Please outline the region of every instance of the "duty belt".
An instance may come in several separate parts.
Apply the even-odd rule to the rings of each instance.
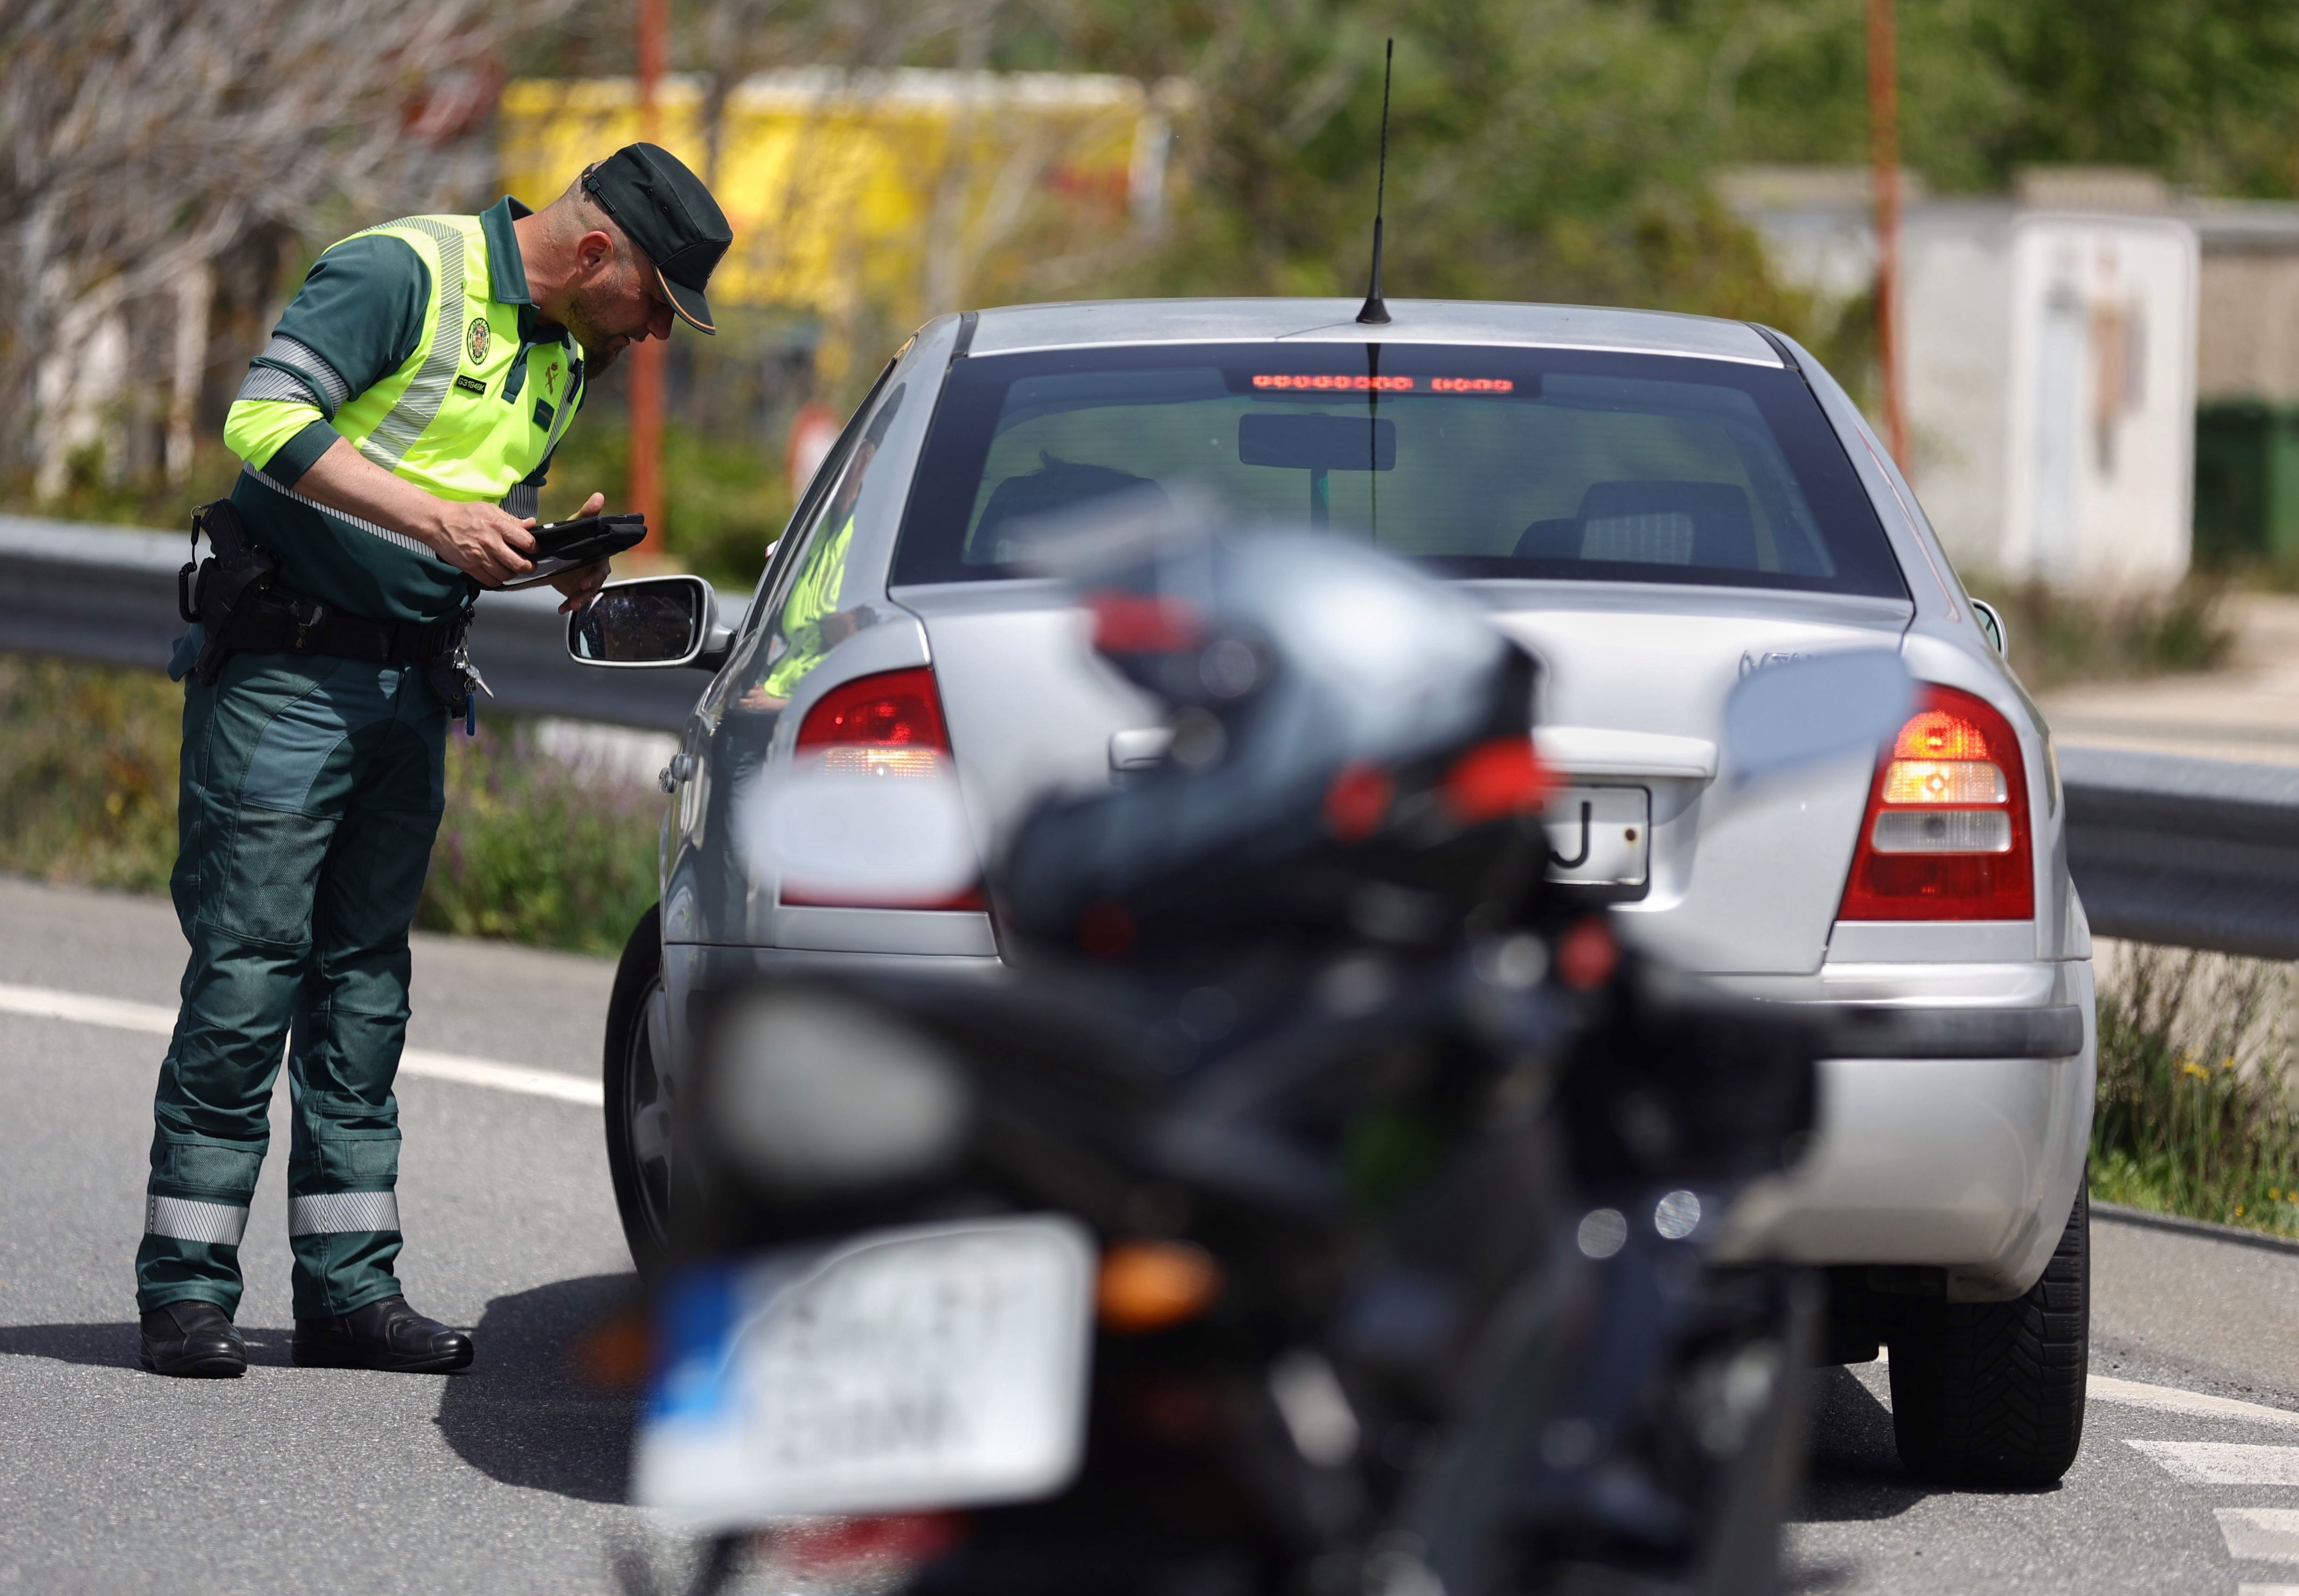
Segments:
[[[471,618],[469,611],[434,622],[380,621],[336,611],[315,602],[276,589],[277,561],[250,538],[232,503],[225,499],[199,508],[194,514],[194,560],[179,572],[179,611],[187,621],[200,624],[206,634],[195,667],[202,681],[212,685],[233,653],[283,653],[344,658],[382,665],[419,667],[432,692],[470,724],[472,689],[486,686],[469,661],[465,642]],[[214,552],[206,561],[196,561],[197,541],[204,531]]]
[[[232,617],[226,645],[237,652],[331,656],[394,666],[419,665],[455,652],[469,622],[467,615],[429,623],[380,621],[337,612],[314,602],[267,591],[241,604]]]

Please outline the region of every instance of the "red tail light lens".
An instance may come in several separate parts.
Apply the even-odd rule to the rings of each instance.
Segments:
[[[834,687],[808,711],[794,744],[801,756],[814,754],[823,770],[839,774],[890,777],[940,776],[950,772],[950,745],[932,669],[921,668],[871,675]]]
[[[861,677],[833,688],[808,711],[793,744],[801,769],[811,760],[817,769],[831,774],[897,779],[953,775],[952,751],[932,669],[914,668]],[[780,901],[789,905],[982,910],[987,905],[979,889],[971,890],[952,900],[931,902],[859,902],[805,894],[784,885]]]
[[[1994,920],[2033,918],[2034,891],[2029,802],[2020,745],[2007,720],[1991,706],[1971,694],[1937,686],[1924,688],[1923,708],[1907,721],[1878,766],[1838,918],[1852,920]]]

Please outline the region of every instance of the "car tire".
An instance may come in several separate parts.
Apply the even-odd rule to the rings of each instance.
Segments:
[[[2062,1237],[2040,1279],[2018,1300],[1992,1303],[1913,1302],[1904,1309],[1890,1335],[1889,1375],[1897,1453],[1912,1474],[1937,1484],[1960,1487],[2032,1488],[2053,1484],[2070,1468],[2079,1449],[2086,1401],[2088,1345],[2088,1197],[2079,1191]]]
[[[617,969],[606,1024],[603,1072],[605,1137],[610,1169],[618,1211],[634,1262],[643,1276],[658,1270],[668,1252],[671,1176],[669,1102],[653,1052],[647,1010],[663,988],[660,904],[648,908],[627,942]]]

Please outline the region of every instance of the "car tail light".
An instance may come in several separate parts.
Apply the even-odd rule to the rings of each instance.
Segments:
[[[867,676],[833,688],[807,712],[794,744],[801,761],[811,753],[823,771],[834,774],[882,777],[932,777],[950,774],[950,745],[933,672],[925,667]]]
[[[1922,708],[1904,725],[1877,769],[1838,918],[1852,920],[1979,920],[2030,919],[2034,911],[2033,865],[2028,796],[2019,743],[2007,719],[1971,694],[1933,685],[1923,689]]]
[[[896,779],[954,776],[953,754],[933,670],[923,667],[870,675],[834,687],[806,713],[794,743],[798,761],[828,774]],[[801,893],[784,885],[780,901],[790,905],[981,910],[987,905],[978,887],[950,900],[929,902],[859,902]]]

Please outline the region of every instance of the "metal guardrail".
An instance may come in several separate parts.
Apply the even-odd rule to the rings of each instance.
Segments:
[[[2068,808],[2069,865],[2095,933],[2135,940],[2278,959],[2299,959],[2299,769],[2090,748],[2063,748],[2058,757]]]
[[[2095,931],[2103,935],[2270,958],[2299,959],[2299,769],[2087,748],[2063,748],[2059,757],[2069,815],[2069,863]],[[0,649],[161,669],[183,627],[176,611],[176,575],[189,549],[185,536],[0,515]],[[703,683],[699,672],[588,671],[566,658],[557,595],[546,589],[484,596],[470,647],[502,708],[662,729],[679,728]],[[748,595],[721,592],[722,616],[737,619]]]
[[[0,515],[0,651],[47,654],[97,662],[163,669],[185,626],[177,611],[177,573],[191,551],[187,536]],[[482,595],[471,635],[469,652],[495,696],[482,702],[502,709],[673,730],[680,727],[707,678],[694,670],[600,670],[580,668],[567,657],[556,591],[543,588]],[[749,594],[720,591],[721,619],[738,621]]]

